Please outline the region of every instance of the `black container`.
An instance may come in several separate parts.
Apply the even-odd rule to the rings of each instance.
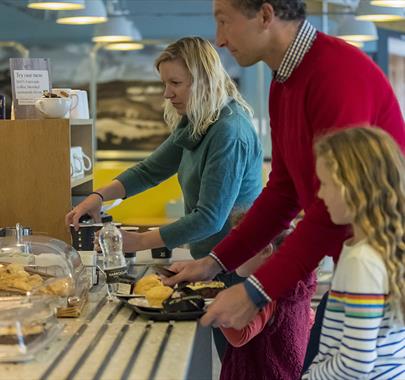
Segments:
[[[102,223],[94,223],[90,216],[86,214],[81,217],[79,221],[80,222],[78,232],[74,229],[73,225],[70,225],[70,229],[72,238],[72,245],[76,250],[85,251],[90,251],[94,250],[94,241],[96,232],[102,228],[104,223],[112,221],[112,216],[105,214],[101,214],[101,219]],[[115,225],[120,226],[120,223]]]
[[[80,224],[77,232],[71,224],[70,228],[72,239],[72,245],[76,250],[85,251],[90,251],[94,250],[94,241],[96,232],[103,227],[103,223],[95,223],[91,224]]]
[[[166,247],[161,247],[159,248],[155,248],[151,250],[151,254],[153,259],[168,259],[168,260],[172,258],[172,250],[171,250]]]

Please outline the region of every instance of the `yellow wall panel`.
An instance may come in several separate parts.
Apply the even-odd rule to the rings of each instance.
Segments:
[[[124,201],[117,207],[107,212],[112,215],[115,221],[127,224],[139,224],[148,225],[161,224],[160,221],[166,218],[165,208],[167,203],[172,199],[176,200],[182,197],[181,188],[175,175],[152,189],[147,190]],[[119,174],[133,165],[132,163],[118,162],[102,162],[96,163],[94,177],[94,188],[96,189],[108,184]]]

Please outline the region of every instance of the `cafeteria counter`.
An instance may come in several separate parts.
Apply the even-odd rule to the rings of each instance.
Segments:
[[[64,325],[63,331],[47,348],[39,352],[34,359],[28,362],[13,364],[0,362],[0,380],[27,380],[95,379],[178,380],[182,379],[205,380],[212,378],[211,329],[201,327],[197,321],[185,321],[153,322],[138,316],[135,311],[116,301],[109,301],[105,295],[105,290],[94,288],[90,294],[89,301],[80,317],[75,319],[60,319],[60,323]],[[149,252],[137,253],[137,266],[151,263]],[[190,258],[187,250],[175,249],[172,255],[177,259]]]

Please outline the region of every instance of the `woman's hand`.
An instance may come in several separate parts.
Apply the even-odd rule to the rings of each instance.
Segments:
[[[102,201],[99,195],[95,194],[90,194],[87,198],[75,207],[65,217],[65,221],[66,225],[74,224],[73,225],[76,231],[79,229],[79,221],[80,217],[86,214],[90,215],[93,219],[97,223],[101,222],[101,213]]]
[[[222,269],[218,263],[214,259],[210,257],[207,257],[193,261],[189,261],[177,262],[170,266],[169,270],[176,272],[177,274],[169,278],[165,278],[163,281],[165,285],[172,286],[178,283],[185,281],[191,281],[189,282],[197,281],[212,280]]]

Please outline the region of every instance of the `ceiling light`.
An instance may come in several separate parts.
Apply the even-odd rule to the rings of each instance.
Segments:
[[[132,25],[132,39],[135,41],[139,41],[143,39],[143,38],[138,28],[133,24]]]
[[[112,43],[104,46],[104,49],[109,50],[120,51],[139,50],[143,49],[144,45],[138,42],[121,42],[117,43]]]
[[[372,5],[365,1],[360,1],[359,5],[356,12],[356,19],[366,21],[382,22],[402,20],[404,17],[404,11],[399,8],[388,7],[376,6]]]
[[[373,5],[379,6],[396,7],[405,7],[405,0],[372,0],[371,3]]]
[[[111,16],[107,22],[96,26],[95,29],[94,37],[92,38],[93,42],[102,42],[100,43],[109,42],[116,42],[133,41],[133,31],[132,24],[129,20],[122,16]]]
[[[354,41],[346,40],[347,43],[353,46],[360,48],[360,49],[364,47],[364,43],[359,41]]]
[[[75,10],[82,9],[86,6],[84,0],[30,0],[27,6],[28,8],[44,10]]]
[[[364,21],[356,20],[354,16],[350,15],[346,15],[338,25],[337,36],[347,41],[356,41],[358,42],[373,41],[378,39],[378,35],[377,30],[375,24],[369,21]]]
[[[73,11],[63,11],[59,12],[58,17],[56,22],[59,24],[69,24],[76,25],[93,24],[102,23],[107,21],[107,14],[106,9],[102,0],[87,0],[85,3],[86,7],[84,9]]]

